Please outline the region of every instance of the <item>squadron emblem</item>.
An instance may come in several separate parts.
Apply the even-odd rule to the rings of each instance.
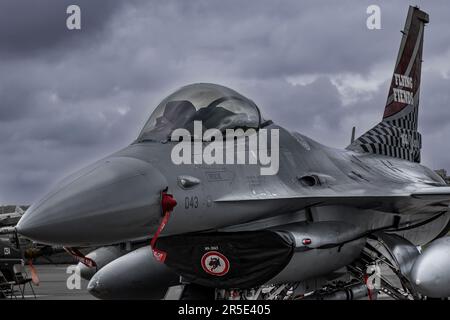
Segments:
[[[202,256],[201,261],[201,265],[204,271],[209,274],[217,276],[223,276],[228,272],[230,267],[228,259],[222,254],[216,251],[209,251]]]

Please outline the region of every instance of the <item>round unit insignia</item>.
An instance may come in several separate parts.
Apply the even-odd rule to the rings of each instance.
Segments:
[[[224,255],[219,252],[215,251],[209,251],[202,256],[201,261],[201,265],[204,271],[209,274],[216,276],[222,276],[226,274],[229,270],[230,266],[228,259]]]

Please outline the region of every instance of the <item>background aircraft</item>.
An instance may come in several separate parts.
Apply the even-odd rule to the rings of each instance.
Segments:
[[[18,222],[23,214],[24,214],[24,210],[19,206],[4,206],[0,207],[0,228],[10,226],[15,226]]]

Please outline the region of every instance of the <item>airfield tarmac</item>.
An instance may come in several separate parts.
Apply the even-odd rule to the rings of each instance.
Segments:
[[[80,289],[68,289],[67,284],[67,280],[70,275],[66,273],[67,267],[70,265],[37,265],[35,267],[40,280],[39,286],[33,286],[36,295],[36,299],[41,300],[63,300],[67,299],[72,300],[95,300],[96,298],[89,294],[86,289],[87,287],[88,281],[81,279],[81,284]],[[34,297],[29,286],[26,286],[25,297],[27,299],[34,299]],[[18,296],[19,300],[21,298],[19,294]]]
[[[80,289],[68,289],[67,284],[67,280],[70,275],[66,273],[67,267],[70,265],[37,265],[36,268],[40,281],[40,286],[33,286],[37,300],[96,300],[96,298],[89,294],[87,290],[88,281],[82,279]],[[31,292],[29,286],[27,286],[25,294],[25,299],[35,299]],[[387,295],[379,295],[378,300],[391,300]],[[18,296],[19,300],[21,298],[19,294]],[[360,300],[366,300],[365,298]]]

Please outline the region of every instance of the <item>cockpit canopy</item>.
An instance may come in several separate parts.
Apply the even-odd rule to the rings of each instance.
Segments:
[[[259,129],[261,125],[261,118],[259,110],[255,103],[235,91],[223,86],[213,84],[202,83],[184,86],[167,97],[159,104],[150,117],[139,136],[138,141],[152,140],[155,141],[167,141],[174,130],[180,128],[186,129],[193,135],[194,121],[202,121],[203,132],[208,129],[214,128],[223,132],[227,129],[234,129],[241,128],[245,130],[249,128]]]

